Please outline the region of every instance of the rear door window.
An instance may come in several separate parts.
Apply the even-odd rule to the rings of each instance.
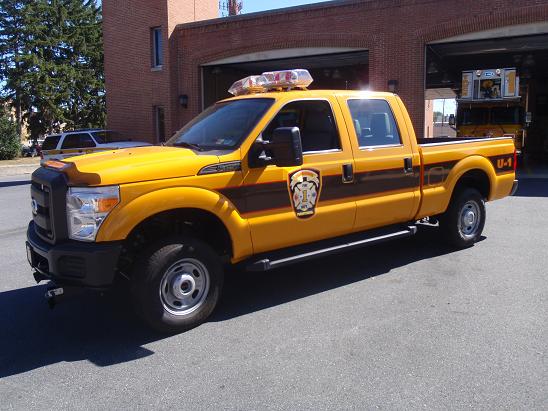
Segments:
[[[46,137],[41,147],[42,150],[55,150],[59,142],[61,136],[59,135],[52,135]]]
[[[62,147],[64,149],[70,149],[83,148],[96,147],[95,143],[92,138],[88,133],[80,133],[76,134],[70,134],[66,136],[63,142]]]
[[[401,140],[400,135],[391,109],[387,101],[376,99],[352,99],[347,101],[360,147],[390,145],[401,145]]]

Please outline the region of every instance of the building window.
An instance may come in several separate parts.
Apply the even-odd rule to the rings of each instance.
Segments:
[[[161,143],[166,141],[165,134],[165,116],[164,107],[160,106],[154,106],[154,122],[156,138],[157,142]]]
[[[163,46],[162,31],[161,27],[155,27],[151,29],[151,62],[152,68],[161,68],[163,64]]]

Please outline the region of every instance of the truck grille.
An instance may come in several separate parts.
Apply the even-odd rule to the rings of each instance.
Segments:
[[[61,173],[41,167],[32,174],[31,188],[32,208],[35,231],[41,238],[50,243],[54,243],[67,238],[66,207],[66,195],[67,185],[65,175]]]
[[[35,224],[35,231],[43,238],[53,240],[52,218],[50,212],[50,192],[49,187],[33,182],[31,184],[31,196],[34,203],[33,206],[33,217]]]

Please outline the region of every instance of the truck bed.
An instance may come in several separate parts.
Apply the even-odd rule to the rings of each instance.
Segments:
[[[454,186],[465,173],[472,173],[482,181],[479,188],[487,201],[493,200],[507,196],[511,192],[515,176],[514,171],[514,143],[512,137],[478,138],[464,138],[438,137],[436,138],[417,138],[421,160],[421,189],[422,199],[417,218],[421,218],[439,214],[445,211],[450,201]]]
[[[489,140],[493,140],[498,138],[501,139],[506,139],[510,137],[498,137],[494,138],[484,137],[454,137],[444,136],[442,137],[416,138],[419,145],[437,144],[444,143],[459,143],[475,141]]]

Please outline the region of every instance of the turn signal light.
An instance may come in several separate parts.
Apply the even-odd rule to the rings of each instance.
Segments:
[[[43,166],[50,168],[52,168],[58,170],[63,170],[71,165],[57,160],[48,160],[43,163]]]
[[[106,198],[99,198],[97,201],[97,212],[101,213],[105,213],[110,211],[111,210],[118,204],[119,200],[117,197],[108,197]]]

